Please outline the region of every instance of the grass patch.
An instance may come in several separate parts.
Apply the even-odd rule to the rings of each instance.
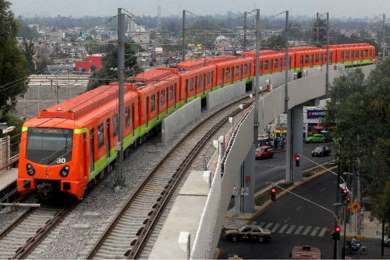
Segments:
[[[293,184],[293,182],[289,182],[285,183],[281,183],[277,185],[280,186],[282,188],[286,189],[292,186]]]
[[[314,172],[310,171],[308,172],[304,172],[302,176],[305,178],[308,178],[314,175]]]
[[[256,206],[261,206],[266,202],[269,200],[270,200],[270,196],[269,192],[266,192],[256,197],[255,200]]]

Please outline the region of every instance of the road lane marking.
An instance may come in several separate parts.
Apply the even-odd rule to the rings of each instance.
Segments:
[[[299,235],[303,228],[304,228],[303,224],[302,226],[299,226],[294,233],[295,235]]]
[[[273,225],[272,221],[271,223],[268,223],[265,227],[265,229],[271,229],[269,228]]]
[[[288,224],[284,224],[279,230],[278,233],[283,233],[285,229],[289,226]]]
[[[318,235],[319,237],[323,237],[327,231],[327,228],[322,228],[322,229]]]
[[[279,228],[280,224],[278,223],[276,224],[275,225],[272,229],[271,232],[274,232]]]
[[[295,229],[296,225],[294,225],[290,226],[290,227],[286,232],[286,234],[291,234],[294,229]]]
[[[320,226],[319,228],[318,226],[314,228],[310,234],[310,236],[316,236],[317,232],[320,230]]]
[[[309,232],[311,230],[312,226],[307,226],[303,232],[302,235],[306,236]]]

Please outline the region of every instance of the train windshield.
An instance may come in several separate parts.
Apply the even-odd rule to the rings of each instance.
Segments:
[[[27,138],[27,148],[26,155],[27,159],[37,163],[48,165],[59,164],[65,163],[71,160],[72,152],[72,142],[73,130],[69,129],[40,128],[39,128],[29,128]]]

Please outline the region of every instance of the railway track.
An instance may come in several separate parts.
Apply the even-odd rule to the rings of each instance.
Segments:
[[[54,227],[61,222],[64,217],[73,209],[73,205],[69,207],[53,208],[30,208],[23,213],[6,228],[0,233],[0,259],[15,259],[26,258],[31,251],[45,238],[52,229]]]
[[[226,113],[227,107],[213,115],[209,120],[218,121],[206,130],[205,129],[209,121],[202,123],[194,129],[167,154],[140,185],[135,190],[123,207],[115,217],[90,251],[87,256],[88,259],[94,258],[101,259],[124,258],[134,259],[139,257],[161,215],[179,183],[198,154],[211,138],[227,121],[229,116],[234,116],[241,112],[239,108],[228,114]],[[248,107],[252,103],[248,103],[243,107]],[[228,107],[230,108],[238,103]]]

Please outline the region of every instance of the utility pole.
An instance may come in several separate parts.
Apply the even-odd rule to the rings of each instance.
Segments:
[[[124,15],[122,12],[122,8],[118,8],[118,80],[119,84],[118,85],[119,89],[118,93],[119,105],[119,124],[118,142],[119,158],[118,156],[119,166],[117,172],[115,183],[116,186],[124,186],[124,179],[122,166],[124,158],[123,149],[123,137],[124,131],[123,133],[124,117],[124,78],[125,56],[125,22]]]
[[[256,61],[256,66],[255,83],[255,87],[254,91],[255,99],[254,121],[254,136],[253,143],[256,149],[257,145],[258,138],[259,122],[259,117],[258,119],[259,111],[259,93],[260,83],[259,79],[260,75],[260,9],[256,9],[256,57],[255,55]]]
[[[288,84],[289,66],[289,49],[288,36],[289,18],[289,12],[290,11],[286,10],[285,33],[285,92],[285,103],[284,112],[287,113],[288,111],[288,103],[289,99],[288,94]]]
[[[329,50],[329,12],[327,12],[326,15],[326,57],[327,55],[326,62],[326,81],[325,90],[326,96],[328,96],[329,86],[329,57],[330,59]]]
[[[185,54],[186,56],[185,49],[186,49],[185,46],[185,26],[186,12],[187,11],[183,10],[182,15],[182,61],[186,60],[185,59]]]
[[[386,28],[385,30],[386,15],[384,14],[383,13],[382,29],[382,45],[381,43],[382,47],[382,61],[384,61],[386,52]]]
[[[248,14],[246,10],[244,13],[244,20],[243,35],[243,51],[246,51],[247,49],[247,14]]]
[[[317,12],[316,15],[316,40],[317,46],[320,46],[320,25],[319,12]]]

